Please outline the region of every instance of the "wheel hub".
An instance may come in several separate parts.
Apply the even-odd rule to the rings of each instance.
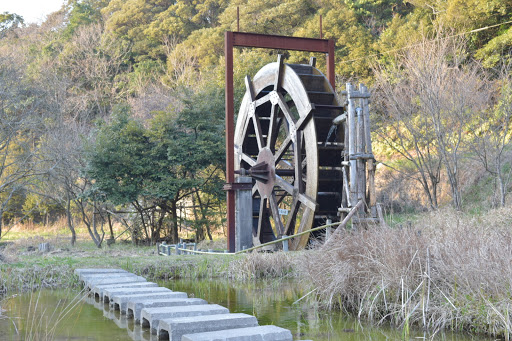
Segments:
[[[256,164],[266,164],[266,169],[268,173],[267,177],[267,181],[257,181],[257,186],[258,190],[262,197],[267,198],[271,196],[274,187],[275,181],[275,160],[274,155],[270,149],[265,147],[259,151]]]

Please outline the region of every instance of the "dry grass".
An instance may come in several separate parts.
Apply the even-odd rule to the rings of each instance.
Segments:
[[[340,246],[327,250],[321,249],[314,251],[316,256],[307,257],[302,263],[302,272],[311,282],[319,300],[329,307],[338,307],[362,317],[379,322],[389,321],[407,331],[410,324],[419,325],[434,332],[444,328],[481,332],[503,336],[508,340],[512,327],[511,315],[512,311],[511,295],[512,273],[512,209],[494,210],[481,219],[460,216],[451,210],[428,214],[410,228],[400,229],[382,227],[354,232],[345,232],[335,243]]]
[[[219,238],[211,241],[206,239],[198,243],[198,249],[209,250],[207,249],[218,250],[225,250],[227,245],[227,241],[226,238]]]
[[[262,279],[280,279],[292,277],[296,277],[298,274],[296,270],[298,267],[298,263],[301,255],[298,253],[286,253],[281,251],[275,253],[255,252],[247,254],[237,258],[229,263],[229,277],[237,280]]]

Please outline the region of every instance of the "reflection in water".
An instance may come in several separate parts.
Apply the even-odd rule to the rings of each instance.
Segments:
[[[290,329],[296,339],[356,341],[371,340],[377,341],[402,339],[401,331],[390,328],[378,328],[364,325],[338,312],[324,312],[306,299],[298,300],[306,294],[292,281],[232,283],[225,281],[181,280],[177,281],[158,283],[173,290],[188,292],[191,297],[203,298],[209,302],[226,306],[232,313],[247,313],[257,317],[261,325],[273,324]],[[3,302],[2,309],[6,310],[7,319],[0,319],[0,340],[85,340],[90,341],[99,340],[123,340],[152,341],[157,339],[156,335],[152,335],[149,331],[117,311],[111,310],[108,305],[89,297],[79,303],[75,304],[81,296],[66,290],[42,290],[37,292],[14,296]],[[472,338],[466,335],[448,333],[435,336],[434,340],[468,341],[473,340],[486,340],[481,337]],[[421,339],[425,337],[422,333],[412,333],[409,339]]]

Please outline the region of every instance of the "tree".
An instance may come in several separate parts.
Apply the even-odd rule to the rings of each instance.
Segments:
[[[435,193],[434,183],[439,181],[439,167],[442,164],[447,176],[455,209],[462,209],[462,201],[460,179],[460,163],[466,131],[474,118],[481,113],[487,100],[487,94],[478,63],[464,61],[464,42],[457,38],[447,39],[437,35],[436,39],[424,41],[419,45],[398,57],[399,63],[391,77],[380,72],[384,103],[391,114],[391,124],[401,129],[394,129],[397,134],[395,139],[386,139],[392,146],[414,164],[420,175],[419,180],[428,195],[431,206],[436,207],[436,201],[429,197]],[[439,166],[432,168],[428,166],[433,162]],[[427,181],[424,173],[433,180]],[[436,157],[424,157],[431,154]],[[427,191],[429,182],[431,189]]]
[[[40,160],[37,154],[36,142],[40,134],[39,112],[44,109],[44,104],[37,95],[37,90],[33,88],[23,79],[22,74],[14,60],[8,57],[0,56],[0,199],[0,238],[2,234],[2,222],[4,213],[8,208],[11,201],[16,194],[28,187],[37,173]]]
[[[128,48],[108,35],[104,35],[103,29],[100,24],[92,24],[87,26],[80,26],[75,32],[69,45],[65,44],[58,58],[57,75],[62,74],[66,79],[67,84],[62,84],[67,89],[67,114],[73,115],[72,119],[84,122],[90,122],[97,118],[106,117],[110,112],[113,104],[120,102],[124,96],[122,89],[124,85],[119,79],[119,75],[126,69],[125,60]]]
[[[4,13],[0,13],[0,39],[7,35],[10,32],[14,30],[19,27],[24,25],[24,20],[21,16],[14,13],[2,12]]]
[[[97,231],[90,223],[88,204],[86,196],[90,187],[90,183],[83,178],[81,173],[85,166],[84,151],[86,137],[90,135],[90,128],[84,123],[58,121],[47,128],[47,132],[41,144],[42,155],[45,162],[45,166],[48,170],[39,186],[41,191],[64,209],[66,217],[66,221],[71,234],[70,242],[72,246],[76,243],[76,238],[75,223],[73,217],[73,207],[79,210],[78,214],[85,222],[92,240],[99,248],[102,239]]]
[[[222,97],[215,91],[207,96],[203,93],[191,94],[191,100],[185,102],[185,109],[177,112],[170,111],[157,113],[147,124],[147,129],[142,123],[131,118],[127,107],[121,108],[110,123],[100,126],[95,143],[88,156],[87,176],[94,181],[95,189],[116,205],[130,204],[137,211],[145,237],[155,243],[163,230],[166,219],[172,220],[168,232],[172,241],[178,241],[178,202],[195,194],[218,177],[224,154],[222,132],[223,128],[222,113]],[[207,174],[202,172],[213,165],[214,171]]]
[[[499,205],[504,208],[506,202],[507,190],[510,179],[511,172],[504,169],[510,166],[511,159],[508,150],[510,143],[510,134],[512,127],[512,80],[509,67],[503,67],[498,74],[498,79],[495,80],[498,90],[494,106],[490,106],[485,115],[479,116],[475,119],[472,129],[469,130],[473,139],[472,150],[485,169],[494,179]]]

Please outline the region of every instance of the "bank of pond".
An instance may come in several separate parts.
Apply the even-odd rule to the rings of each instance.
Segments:
[[[209,302],[225,306],[231,313],[244,313],[256,316],[260,325],[274,325],[291,330],[294,339],[322,341],[327,340],[341,340],[345,341],[419,339],[463,341],[476,340],[493,340],[485,337],[449,332],[440,332],[432,335],[413,328],[394,328],[390,326],[375,326],[363,323],[339,311],[326,311],[321,309],[304,295],[307,295],[294,280],[236,282],[225,280],[208,280],[175,280],[157,282],[161,286],[176,291],[188,292],[189,297],[202,298]],[[156,340],[155,336],[117,311],[111,310],[108,305],[98,302],[75,289],[65,289],[53,290],[43,289],[28,293],[4,295],[0,309],[0,340]]]

